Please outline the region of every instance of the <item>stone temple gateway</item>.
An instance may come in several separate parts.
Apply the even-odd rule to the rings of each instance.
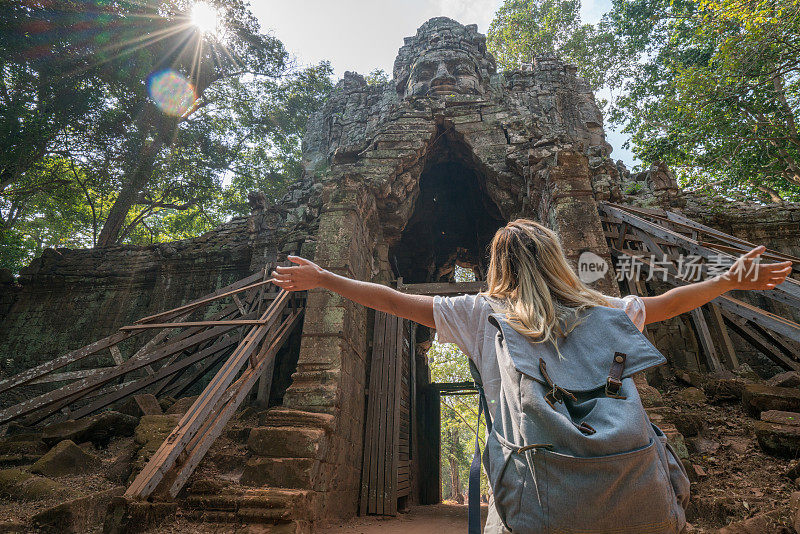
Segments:
[[[372,84],[347,71],[322,109],[312,116],[304,141],[304,176],[279,203],[270,206],[260,194],[251,194],[252,216],[236,219],[198,238],[144,247],[122,246],[91,250],[52,250],[33,261],[17,280],[0,280],[0,356],[4,378],[91,343],[142,317],[174,307],[240,279],[289,254],[302,254],[338,274],[424,291],[424,284],[451,282],[455,265],[473,270],[480,281],[486,268],[486,248],[495,230],[510,219],[529,216],[558,231],[569,259],[577,266],[580,255],[590,251],[611,266],[631,235],[663,245],[676,238],[659,226],[631,230],[645,214],[677,213],[698,225],[694,232],[723,232],[731,247],[742,241],[761,243],[783,254],[800,255],[800,206],[788,203],[776,205],[718,204],[679,189],[671,172],[661,164],[635,175],[613,161],[594,96],[575,68],[551,57],[540,57],[520,71],[499,73],[475,24],[466,26],[445,17],[426,21],[399,49],[391,82]],[[370,467],[380,443],[371,426],[382,410],[373,408],[378,351],[388,345],[389,333],[377,340],[376,329],[384,328],[402,341],[397,352],[407,361],[396,369],[404,375],[403,424],[397,458],[405,467],[403,496],[376,513],[390,512],[407,504],[439,502],[438,455],[438,391],[431,394],[426,352],[433,332],[399,320],[391,329],[370,311],[325,291],[310,291],[307,297],[301,334],[277,361],[266,409],[246,408],[247,417],[232,420],[224,437],[238,445],[241,456],[225,465],[211,452],[177,500],[188,516],[205,520],[279,524],[289,532],[307,532],[324,520],[377,511],[364,505]],[[648,334],[676,368],[698,371],[745,362],[767,374],[781,368],[749,343],[749,322],[728,333],[735,304],[728,308],[648,327]],[[800,319],[794,286],[779,303],[757,294],[747,301],[794,322]],[[613,267],[591,285],[610,295],[621,295]],[[670,285],[656,281],[622,286],[624,293],[666,290]],[[20,401],[11,390],[2,401],[4,407]],[[791,329],[784,331],[786,347],[795,347]],[[614,211],[627,206],[640,212]]]

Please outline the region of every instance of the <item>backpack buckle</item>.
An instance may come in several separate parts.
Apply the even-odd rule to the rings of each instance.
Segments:
[[[622,385],[621,381],[611,376],[610,375],[607,379],[605,390],[606,396],[616,398],[627,398],[618,395],[620,389]]]
[[[624,371],[627,354],[620,352],[615,352],[613,360],[606,383],[605,390],[606,396],[612,398],[623,399],[628,398],[625,396],[618,395],[622,385],[622,376]]]

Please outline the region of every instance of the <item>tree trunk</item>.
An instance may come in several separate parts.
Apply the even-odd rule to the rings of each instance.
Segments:
[[[451,494],[450,498],[460,504],[464,504],[464,496],[461,490],[461,483],[459,473],[458,461],[452,453],[448,457],[450,467],[451,483]],[[453,445],[453,450],[458,450],[458,431],[455,429],[450,429],[451,437],[451,442]]]
[[[106,247],[116,244],[119,238],[128,214],[139,194],[147,184],[152,176],[156,157],[165,144],[159,135],[144,150],[129,178],[125,183],[110,210],[107,218],[97,239],[97,247]]]

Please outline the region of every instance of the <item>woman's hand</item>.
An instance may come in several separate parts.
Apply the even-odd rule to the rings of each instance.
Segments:
[[[730,285],[730,289],[751,290],[769,290],[782,283],[792,271],[792,261],[767,264],[761,264],[757,259],[766,249],[765,245],[761,245],[739,257],[726,273],[719,277]]]
[[[286,267],[276,267],[271,282],[287,291],[302,291],[321,287],[332,291],[359,304],[414,321],[435,329],[433,314],[433,297],[422,295],[408,295],[383,285],[355,280],[332,273],[306,259],[296,256],[288,256],[289,260],[298,265]]]
[[[323,278],[327,272],[316,264],[304,258],[296,256],[288,256],[289,261],[299,265],[293,266],[277,266],[270,281],[276,285],[288,291],[302,291],[316,288],[322,286]]]

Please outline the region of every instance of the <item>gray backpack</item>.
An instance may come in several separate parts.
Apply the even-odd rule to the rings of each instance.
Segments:
[[[661,430],[647,416],[631,375],[666,362],[665,358],[633,324],[623,309],[595,306],[583,311],[580,323],[565,338],[559,339],[560,359],[552,343],[534,343],[513,329],[502,314],[490,314],[489,322],[497,328],[495,344],[501,376],[500,400],[492,423],[487,409],[488,438],[483,459],[497,511],[505,527],[515,534],[554,533],[606,533],[631,534],[679,532],[685,525],[685,510],[689,497],[689,482],[686,471]],[[473,487],[480,470],[480,453],[476,436],[476,456],[470,478],[470,534],[480,531],[478,510],[474,503],[480,489]],[[487,407],[481,387],[481,412]],[[472,369],[478,383],[480,378],[473,364]]]

